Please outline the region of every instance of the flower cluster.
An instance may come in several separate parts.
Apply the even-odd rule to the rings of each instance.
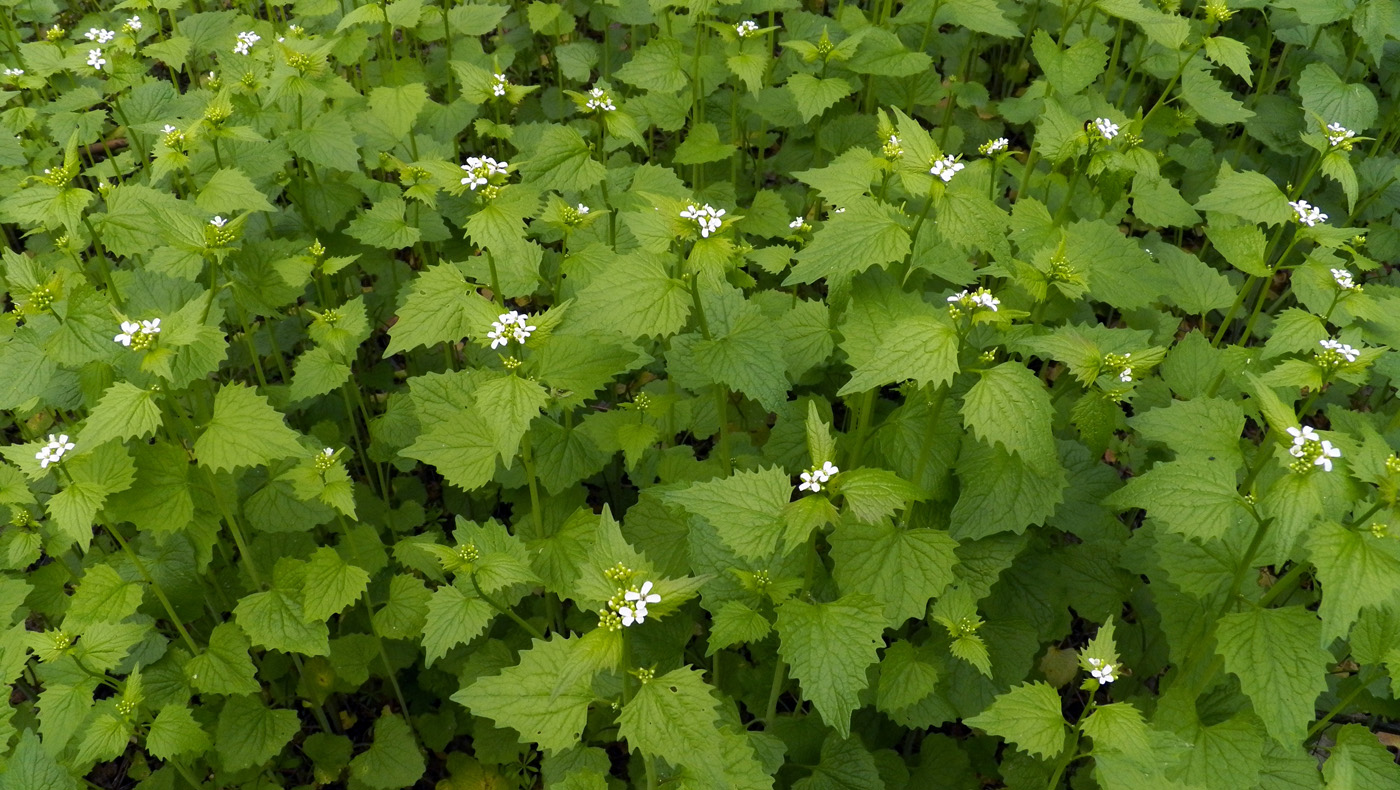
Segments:
[[[706,238],[713,233],[717,233],[723,223],[721,219],[727,212],[723,209],[715,209],[707,203],[698,208],[690,203],[686,209],[681,211],[679,217],[694,220],[699,226],[702,238]]]
[[[974,291],[964,290],[959,293],[947,297],[947,301],[950,305],[950,310],[954,317],[959,317],[964,310],[973,311],[980,309],[986,309],[994,312],[998,311],[1000,301],[991,294],[987,289],[979,287]]]
[[[211,246],[219,247],[228,245],[237,237],[233,228],[227,227],[229,220],[217,215],[209,221],[209,225],[206,229],[206,238]]]
[[[1317,353],[1317,361],[1323,368],[1334,369],[1344,364],[1355,362],[1359,356],[1359,351],[1348,344],[1332,339],[1318,341],[1323,350]]]
[[[1090,673],[1093,678],[1101,684],[1109,684],[1115,681],[1118,667],[1114,664],[1106,662],[1098,658],[1087,658],[1090,669]]]
[[[735,29],[736,33],[739,38],[745,38],[756,33],[760,29],[756,22],[751,20],[745,20],[737,24]]]
[[[988,155],[1005,150],[1009,147],[1009,140],[1003,136],[986,142],[979,147],[979,151],[983,156]]]
[[[578,203],[576,208],[565,206],[561,213],[563,223],[571,227],[578,227],[583,223],[584,219],[590,212],[590,207],[582,203]]]
[[[94,41],[100,44],[105,44],[111,41],[116,35],[114,31],[94,27],[89,29],[83,36],[89,41]]]
[[[1120,129],[1119,125],[1106,118],[1101,117],[1095,119],[1093,123],[1095,129],[1103,140],[1108,141],[1119,135]]]
[[[315,457],[313,461],[314,468],[319,472],[323,473],[329,470],[334,466],[335,462],[336,451],[332,448],[326,447],[319,453]]]
[[[840,469],[829,461],[824,463],[819,467],[815,466],[811,469],[801,473],[800,477],[803,482],[798,487],[798,491],[809,491],[815,493],[821,491],[821,485],[828,482],[831,477],[839,473]]]
[[[494,158],[482,156],[484,157],[468,157],[466,164],[459,167],[468,174],[462,178],[460,183],[475,191],[478,186],[488,186],[491,175],[505,175],[509,165],[505,161],[497,162]]]
[[[950,154],[940,159],[935,158],[930,169],[930,174],[938,177],[945,183],[950,182],[956,173],[962,170],[965,166],[962,162],[956,161],[955,157]]]
[[[59,435],[50,434],[48,443],[36,453],[35,458],[40,461],[41,468],[45,468],[52,463],[56,463],[60,461],[64,454],[74,449],[75,445],[69,439],[67,434]]]
[[[1300,200],[1289,202],[1289,206],[1294,209],[1298,216],[1298,221],[1302,224],[1311,227],[1316,225],[1320,222],[1324,222],[1328,219],[1328,215],[1322,212],[1316,207],[1304,200]]]
[[[501,73],[493,74],[492,94],[497,97],[505,97],[507,89],[509,83],[505,75]]]
[[[891,134],[886,142],[882,145],[882,156],[886,159],[891,161],[899,158],[903,156],[902,142],[897,135]]]
[[[1326,440],[1321,438],[1311,426],[1301,426],[1297,428],[1289,427],[1286,432],[1294,439],[1289,452],[1296,460],[1289,466],[1295,473],[1308,472],[1312,467],[1319,466],[1326,472],[1332,471],[1332,459],[1341,457],[1341,451]]]
[[[1324,132],[1330,146],[1334,147],[1338,147],[1350,151],[1353,144],[1352,140],[1357,136],[1355,132],[1344,127],[1339,123],[1333,122],[1327,126]]]
[[[1360,286],[1355,283],[1353,276],[1348,270],[1339,268],[1332,268],[1330,271],[1338,288],[1343,291],[1360,290]]]
[[[178,130],[175,126],[167,124],[162,127],[163,141],[167,148],[175,148],[184,142],[184,134]]]
[[[491,349],[507,345],[512,339],[523,345],[537,327],[532,325],[528,325],[528,316],[515,311],[499,314],[497,321],[493,322],[491,331],[487,333],[487,337],[492,340]]]
[[[248,31],[238,33],[237,38],[237,42],[233,49],[233,53],[241,55],[247,55],[250,53],[252,46],[261,40],[260,36],[254,32]]]
[[[616,106],[607,92],[600,88],[595,87],[589,90],[588,94],[590,98],[585,103],[586,108],[593,111],[608,112],[616,110]]]
[[[102,55],[102,50],[99,48],[95,48],[89,51],[86,61],[89,66],[96,70],[101,70],[106,65],[107,61]]]
[[[6,77],[17,77],[22,76],[26,73],[23,69],[13,68],[5,68],[2,74]]]
[[[123,321],[120,325],[122,332],[114,336],[114,341],[126,347],[141,350],[148,348],[155,342],[155,335],[161,333],[160,318],[138,321]]]
[[[1103,366],[1117,371],[1118,375],[1119,381],[1123,383],[1131,383],[1133,380],[1133,370],[1131,366],[1131,352],[1126,352],[1122,354],[1105,354],[1103,361]]]

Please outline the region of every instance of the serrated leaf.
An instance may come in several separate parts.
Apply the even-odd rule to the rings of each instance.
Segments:
[[[1044,759],[1054,757],[1064,749],[1066,740],[1066,724],[1061,711],[1061,700],[1054,688],[1042,682],[1033,682],[1020,685],[995,698],[990,706],[980,714],[966,720],[966,724],[1003,738],[1017,746],[1021,750]]]
[[[402,719],[395,715],[385,713],[375,721],[373,742],[370,748],[359,754],[349,763],[350,774],[357,781],[376,790],[392,790],[413,786],[422,776],[426,769],[426,763],[411,729]]]
[[[212,417],[193,447],[200,464],[217,472],[262,464],[305,452],[297,439],[297,434],[285,425],[282,415],[250,387],[236,383],[222,386],[215,396]]]
[[[719,715],[717,701],[711,694],[711,688],[704,681],[702,672],[691,667],[682,667],[656,677],[641,686],[632,699],[624,705],[618,719],[619,733],[626,741],[630,749],[637,749],[646,755],[660,758],[673,765],[702,766],[716,761],[720,757],[715,738],[715,722]]]
[[[182,704],[172,704],[164,707],[158,712],[147,734],[146,747],[150,753],[160,759],[165,760],[184,754],[203,754],[211,745],[210,735],[195,720],[189,708]]]
[[[980,377],[964,396],[962,411],[964,422],[973,434],[986,443],[1000,446],[1017,455],[1030,466],[1043,469],[1056,462],[1054,442],[1051,430],[1052,408],[1047,390],[1034,373],[1019,362],[1006,362],[981,372]]]
[[[323,622],[357,601],[369,582],[369,575],[365,570],[345,562],[334,548],[323,546],[315,551],[305,565],[305,576],[302,591],[302,608],[306,620]]]
[[[738,471],[730,477],[692,484],[687,487],[662,493],[662,500],[708,521],[724,542],[742,558],[757,559],[772,556],[783,533],[782,511],[791,498],[793,489],[791,478],[778,467],[752,471]]]
[[[269,709],[255,696],[236,696],[228,699],[219,715],[215,738],[215,746],[221,762],[227,770],[237,770],[247,767],[266,764],[286,746],[299,728],[297,713],[291,710]]]
[[[845,595],[830,603],[809,603],[798,600],[789,600],[778,607],[776,628],[780,636],[779,655],[790,665],[793,676],[800,682],[805,697],[813,702],[823,721],[844,737],[850,733],[850,715],[859,705],[858,695],[867,687],[866,669],[877,661],[877,649],[882,643],[884,606],[872,596],[857,593]]]
[[[571,748],[579,741],[586,723],[588,706],[594,699],[590,673],[571,672],[580,640],[557,637],[550,640],[534,640],[531,648],[520,653],[519,663],[497,674],[481,678],[452,696],[453,700],[467,707],[473,714],[491,719],[518,732],[522,741],[536,743],[547,752],[557,752]]]
[[[1217,627],[1217,652],[1223,658],[1225,669],[1239,678],[1241,687],[1272,737],[1282,744],[1299,743],[1315,716],[1314,701],[1327,687],[1325,671],[1332,657],[1321,645],[1321,623],[1314,614],[1301,607],[1287,607],[1279,609],[1253,609],[1221,617]]]

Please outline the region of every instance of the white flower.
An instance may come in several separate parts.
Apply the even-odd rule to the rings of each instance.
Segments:
[[[983,155],[989,155],[1009,148],[1009,141],[1005,136],[988,141],[978,148]]]
[[[796,216],[793,221],[789,223],[789,228],[797,230],[802,228],[806,223],[805,219],[800,216]]]
[[[800,473],[800,477],[802,482],[798,487],[798,491],[804,491],[819,492],[821,489],[821,481],[818,473],[808,470]]]
[[[95,41],[100,44],[105,44],[112,40],[115,36],[115,32],[110,30],[95,28],[90,28],[83,36],[90,41]]]
[[[210,220],[209,224],[217,228],[223,228],[227,224],[228,220],[216,215],[213,219]]]
[[[652,593],[653,583],[650,581],[645,581],[641,586],[639,591],[627,591],[624,596],[625,601],[634,602],[644,610],[647,605],[652,604],[659,603],[661,600],[660,594]]]
[[[623,627],[629,627],[634,624],[642,624],[648,614],[647,608],[644,602],[639,601],[633,606],[625,606],[619,607],[618,611]]]
[[[96,48],[89,51],[86,62],[89,66],[100,71],[107,62],[102,56],[102,49]]]
[[[1094,124],[1095,127],[1104,140],[1111,140],[1119,134],[1120,130],[1120,126],[1106,118],[1101,117],[1095,119]]]
[[[5,68],[3,72],[4,76],[9,77],[16,77],[24,75],[25,71],[23,69],[13,68]]]
[[[506,95],[506,89],[508,85],[508,81],[504,74],[498,73],[493,74],[494,82],[492,86],[492,91],[494,96],[502,97]]]
[[[891,160],[899,158],[903,155],[902,142],[897,135],[891,134],[887,141],[882,145],[882,156],[886,159]]]
[[[322,452],[325,457],[329,457],[333,456],[335,452],[333,448],[325,447]]]
[[[1331,459],[1341,457],[1341,451],[1335,447],[1327,439],[1320,442],[1321,448],[1321,452],[1313,461],[1314,466],[1321,466],[1325,472],[1331,472],[1333,467]]]
[[[235,54],[244,55],[249,54],[252,46],[261,40],[260,36],[254,32],[248,31],[238,33],[236,43],[233,50]]]
[[[582,203],[578,203],[576,209],[579,214],[584,215],[588,214],[590,211],[590,207]]]
[[[1328,219],[1328,215],[1320,211],[1317,207],[1313,206],[1306,201],[1302,199],[1288,203],[1294,209],[1298,216],[1298,220],[1300,223],[1310,227],[1314,226],[1320,222],[1324,222]]]
[[[843,207],[839,207],[832,205],[829,213],[834,214],[841,214],[846,212],[846,208]]]
[[[162,127],[162,133],[167,135],[174,132],[178,131],[176,126],[167,124]]]
[[[941,178],[945,183],[950,182],[957,172],[964,169],[965,165],[961,162],[956,161],[952,155],[948,155],[943,158],[934,160],[930,170],[930,174]]]
[[[142,320],[140,323],[142,332],[149,335],[161,333],[160,323],[161,319],[155,318],[156,319]]]
[[[1330,271],[1339,289],[1344,290],[1352,290],[1358,288],[1351,273],[1347,269],[1332,268]]]
[[[757,32],[760,28],[754,20],[745,20],[736,25],[736,33],[739,38],[744,38]]]
[[[36,453],[36,459],[40,461],[41,468],[46,468],[49,464],[58,462],[65,453],[74,449],[75,445],[66,434],[56,436],[50,433],[48,443]]]
[[[114,341],[129,348],[135,336],[141,333],[143,327],[139,323],[127,321],[122,321],[121,326],[122,332],[114,337]]]
[[[839,468],[829,461],[826,461],[819,471],[822,477],[822,482],[826,482],[830,477],[839,473]]]
[[[498,321],[493,322],[491,331],[487,333],[487,337],[492,340],[491,349],[507,345],[513,339],[523,345],[530,335],[538,327],[528,324],[528,317],[515,311],[498,315]]]
[[[138,31],[142,30],[143,26],[139,16],[134,16],[126,20],[126,26],[133,31]]]
[[[1341,145],[1348,140],[1356,136],[1355,132],[1344,127],[1339,123],[1333,122],[1326,127],[1326,136],[1330,145],[1334,147]]]
[[[1120,372],[1119,377],[1120,382],[1126,383],[1130,383],[1133,381],[1132,368],[1125,368]]]
[[[1297,428],[1291,427],[1287,429],[1287,433],[1293,437],[1293,443],[1289,450],[1291,455],[1297,458],[1303,457],[1305,453],[1304,448],[1305,444],[1310,443],[1320,443],[1321,438],[1311,426],[1301,426]]]
[[[727,213],[724,209],[715,209],[707,203],[698,208],[691,203],[687,209],[680,212],[680,217],[695,220],[700,228],[701,236],[705,238],[719,230],[722,224],[721,218]]]
[[[608,112],[616,110],[616,107],[609,95],[603,89],[595,87],[588,92],[589,98],[585,105],[587,109]]]

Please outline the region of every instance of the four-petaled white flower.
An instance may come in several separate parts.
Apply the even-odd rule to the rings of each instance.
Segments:
[[[754,20],[744,20],[736,25],[736,33],[739,38],[744,38],[757,32],[760,28]]]
[[[815,493],[821,491],[821,486],[829,481],[831,477],[839,473],[839,468],[827,460],[822,466],[801,472],[799,476],[803,482],[798,486],[798,491],[809,491]]]
[[[59,435],[50,434],[48,443],[36,453],[36,459],[40,461],[41,468],[46,468],[50,464],[59,462],[64,454],[74,449],[75,445],[69,439],[67,434]]]
[[[1339,146],[1356,136],[1356,132],[1348,129],[1337,122],[1333,122],[1326,127],[1326,136],[1330,145],[1334,147]]]
[[[133,32],[142,30],[143,24],[139,16],[134,16],[126,20],[126,26]]]
[[[217,228],[222,228],[226,225],[228,221],[220,216],[216,215],[213,219],[210,220],[209,224]]]
[[[1355,362],[1359,355],[1359,351],[1351,346],[1332,339],[1327,339],[1318,342],[1325,349],[1333,351],[1345,358],[1347,362]]]
[[[636,608],[642,612],[642,616],[645,616],[647,605],[654,604],[661,602],[661,596],[656,593],[652,593],[653,583],[650,581],[645,581],[641,586],[638,591],[629,591],[625,593],[624,598],[627,602],[632,602]]]
[[[251,47],[262,39],[256,32],[248,31],[237,33],[237,42],[233,48],[234,54],[245,55],[249,54]]]
[[[616,110],[616,107],[608,93],[602,89],[596,87],[591,89],[588,93],[590,97],[585,104],[586,108],[590,110],[609,112]]]
[[[644,622],[648,612],[646,607],[643,603],[639,603],[634,606],[623,606],[619,607],[618,612],[621,622],[624,627],[629,627],[635,624],[640,624]]]
[[[5,68],[3,72],[4,76],[9,77],[14,77],[23,76],[25,72],[23,69],[13,68]]]
[[[138,322],[124,321],[120,324],[122,332],[114,336],[114,341],[129,348],[134,338],[141,333],[142,326]]]
[[[1090,675],[1101,684],[1108,684],[1114,682],[1116,679],[1115,673],[1117,668],[1114,664],[1105,662],[1097,658],[1089,658],[1087,661],[1091,668]]]
[[[528,324],[528,316],[513,310],[498,316],[498,320],[492,323],[492,331],[487,333],[487,337],[492,340],[491,349],[507,345],[512,339],[523,345],[530,335],[538,327]]]
[[[88,54],[86,61],[88,65],[96,70],[101,70],[108,61],[102,55],[102,50],[99,48],[93,48]]]
[[[1100,117],[1095,119],[1093,123],[1100,136],[1105,140],[1111,140],[1119,134],[1121,127],[1107,118]]]
[[[579,214],[584,215],[588,214],[590,211],[590,207],[582,203],[578,203],[576,209]]]
[[[1125,383],[1129,383],[1133,382],[1132,369],[1133,368],[1129,367],[1122,370],[1119,375],[1120,382]]]
[[[962,170],[965,166],[962,162],[956,161],[955,157],[951,155],[947,155],[941,159],[935,159],[930,170],[930,174],[938,177],[946,183],[951,181],[954,176],[958,171]]]
[[[1332,268],[1330,271],[1339,289],[1344,290],[1352,290],[1358,288],[1351,273],[1347,269]]]
[[[169,134],[178,131],[176,126],[167,124],[162,127],[162,134]]]
[[[1293,444],[1289,451],[1294,457],[1303,457],[1303,452],[1302,447],[1309,442],[1320,442],[1321,438],[1315,431],[1314,427],[1303,425],[1305,426],[1291,427],[1287,429],[1287,433],[1293,437]]]
[[[701,236],[705,238],[719,230],[722,224],[721,218],[727,213],[724,209],[716,209],[707,204],[697,208],[694,204],[689,204],[687,209],[680,211],[680,217],[695,220],[700,228]]]
[[[1340,449],[1336,448],[1327,439],[1320,442],[1321,448],[1321,452],[1313,461],[1313,465],[1323,467],[1324,471],[1331,472],[1333,467],[1331,459],[1340,457],[1341,453]]]
[[[789,229],[800,230],[807,226],[806,220],[801,216],[796,216],[793,221],[789,223]]]
[[[494,82],[492,86],[492,91],[494,96],[501,97],[505,96],[508,83],[507,79],[504,74],[500,73],[493,74]]]
[[[141,331],[145,334],[152,335],[161,333],[160,322],[161,318],[144,319],[140,322],[141,326]]]
[[[111,41],[115,36],[115,32],[110,30],[95,28],[89,29],[83,36],[90,41],[95,41],[100,44],[105,44]]]
[[[1328,215],[1322,212],[1316,207],[1302,199],[1288,203],[1294,209],[1298,216],[1298,221],[1302,224],[1311,227],[1316,225],[1320,222],[1324,222],[1328,219]]]
[[[1005,150],[1009,147],[1009,140],[1004,137],[999,137],[988,141],[978,148],[983,155],[989,155],[1000,151]]]

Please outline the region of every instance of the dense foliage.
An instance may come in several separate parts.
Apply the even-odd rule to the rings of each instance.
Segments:
[[[880,0],[799,5],[795,0],[579,0],[468,4],[127,0],[113,7],[5,0],[0,39],[0,225],[4,227],[0,482],[0,678],[12,692],[0,712],[0,789],[229,788],[934,788],[1394,788],[1400,654],[1400,540],[1393,529],[1400,481],[1400,281],[1400,3],[1395,0],[1034,0]]]

